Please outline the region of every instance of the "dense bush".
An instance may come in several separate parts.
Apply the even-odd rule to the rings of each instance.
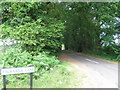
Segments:
[[[37,53],[43,50],[51,50],[56,51],[60,49],[61,49],[62,38],[63,36],[62,37],[63,24],[59,21],[55,21],[55,19],[49,18],[45,19],[39,19],[37,21],[29,23],[27,23],[24,25],[17,26],[15,27],[11,27],[3,24],[2,27],[2,36],[3,38],[7,36],[8,34],[8,37],[15,40],[20,41],[20,43],[19,43],[22,48],[23,46],[25,51],[26,50],[30,52],[34,52]],[[42,21],[44,20],[44,22]],[[50,21],[52,22],[49,22]],[[48,24],[45,24],[46,23]]]
[[[54,9],[54,5],[53,3],[49,3],[29,2],[23,3],[17,2],[1,2],[2,7],[1,11],[3,16],[2,19],[2,23],[0,26],[1,30],[0,28],[0,39],[6,39],[8,38],[17,41],[18,41],[19,46],[23,49],[13,49],[7,50],[7,52],[3,54],[0,58],[3,67],[22,67],[27,66],[31,64],[35,66],[36,70],[35,75],[34,73],[34,78],[37,78],[46,71],[52,70],[53,68],[54,67],[60,63],[60,61],[56,60],[56,58],[57,57],[49,55],[52,53],[57,51],[61,49],[62,39],[63,37],[62,32],[64,28],[64,25],[62,21],[56,17],[54,17],[58,15],[54,15],[56,10]],[[14,75],[8,76],[7,78],[12,77],[15,78],[13,81],[14,81],[17,79],[24,79],[30,76],[28,75],[25,74],[21,75]],[[49,51],[50,54],[47,53],[45,52]],[[8,80],[12,80],[12,79],[11,78]],[[51,9],[51,10],[48,9],[52,8]],[[53,16],[50,15],[53,14]]]
[[[41,77],[39,76],[44,73],[46,71],[51,70],[61,62],[55,58],[57,57],[53,56],[51,56],[46,53],[47,52],[40,53],[36,56],[33,56],[29,53],[25,51],[23,51],[20,49],[11,49],[9,50],[0,57],[0,61],[2,61],[2,66],[5,67],[10,67],[8,68],[13,67],[25,67],[31,65],[31,64],[35,66],[35,70],[34,77],[35,78]],[[7,77],[11,79],[9,80],[11,81],[15,81],[17,79],[21,79],[25,80],[23,79],[28,79],[29,75],[23,74],[19,75],[9,76]],[[10,78],[11,76],[13,79]]]
[[[37,54],[42,51],[45,50],[49,50],[52,52],[53,52],[57,51],[61,49],[62,38],[63,38],[62,32],[64,28],[64,25],[62,21],[57,18],[53,16],[50,16],[49,13],[55,12],[53,8],[53,12],[52,10],[48,10],[48,8],[52,8],[50,7],[54,5],[51,3],[47,3],[29,2],[24,3],[16,2],[2,2],[1,4],[3,8],[2,8],[1,12],[2,11],[3,16],[2,20],[3,24],[1,25],[0,26],[2,28],[0,31],[0,38],[4,39],[9,38],[14,40],[19,41],[20,46],[24,48],[24,50],[26,50],[33,53],[33,54]]]
[[[112,44],[108,46],[103,46],[101,50],[103,53],[104,51],[104,54],[111,56],[113,56],[112,60],[113,59],[117,61],[120,61],[120,45]]]

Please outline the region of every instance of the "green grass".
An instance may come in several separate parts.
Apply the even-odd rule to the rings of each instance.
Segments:
[[[84,53],[84,54],[98,58],[110,61],[115,62],[117,62],[114,55],[110,55],[101,53],[102,54],[97,54],[90,52],[85,53],[87,52]]]
[[[87,77],[86,74],[79,70],[79,73],[78,70],[74,68],[68,63],[65,62],[63,63],[57,67],[52,70],[49,71],[40,76],[40,78],[36,80],[34,78],[33,83],[33,88],[74,88],[81,87],[81,86],[83,83],[83,79]],[[7,84],[7,88],[29,88],[29,79],[27,80],[17,80],[14,82],[10,82]]]
[[[93,52],[94,51],[80,52],[81,53],[85,54],[85,55],[92,56],[92,57],[100,58],[100,59],[108,60],[108,61],[112,61],[112,62],[118,62],[118,61],[116,61],[116,56],[115,55],[109,55],[109,54],[106,54],[99,51],[99,53]],[[77,52],[72,50],[68,50],[72,52]],[[79,53],[79,52],[78,53]]]

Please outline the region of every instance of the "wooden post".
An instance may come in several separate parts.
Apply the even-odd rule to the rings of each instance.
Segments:
[[[30,73],[30,90],[32,90],[33,84],[33,73]],[[29,67],[32,67],[34,65],[29,65]]]
[[[3,86],[4,90],[6,90],[6,77],[7,76],[3,75]]]
[[[30,73],[30,89],[32,89],[33,84],[32,86],[33,82],[32,84],[33,81],[32,79],[33,77],[33,73]]]

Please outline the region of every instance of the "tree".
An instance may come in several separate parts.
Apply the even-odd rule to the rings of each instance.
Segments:
[[[77,51],[82,51],[95,50],[95,51],[99,49],[104,45],[102,44],[109,43],[105,45],[107,45],[113,43],[114,43],[114,37],[116,29],[114,28],[116,27],[114,22],[116,21],[116,17],[118,16],[118,3],[108,2],[104,2],[106,3],[68,3],[64,4],[63,15],[66,15],[64,16],[65,26],[66,26],[64,35],[65,39],[64,40],[66,48],[71,49]]]
[[[2,2],[3,9],[2,14],[3,12],[3,24],[0,26],[2,27],[1,34],[2,37],[0,38],[8,38],[13,39],[21,42],[18,44],[22,47],[24,47],[24,49],[30,52],[35,52],[35,53],[40,51],[47,50],[57,51],[57,50],[61,49],[61,39],[63,38],[62,31],[64,28],[64,26],[62,22],[56,18],[54,18],[48,14],[53,10],[50,11],[47,9],[53,5],[53,3],[48,3],[30,2],[21,3],[19,2],[4,2],[3,4]]]

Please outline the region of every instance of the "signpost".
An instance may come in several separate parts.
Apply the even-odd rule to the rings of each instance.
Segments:
[[[17,74],[21,74],[30,73],[30,88],[32,88],[32,80],[33,72],[35,72],[35,69],[33,65],[32,65],[28,67],[24,67],[12,68],[5,68],[1,69],[1,74],[3,77],[3,82],[4,90],[6,90],[6,75]]]

